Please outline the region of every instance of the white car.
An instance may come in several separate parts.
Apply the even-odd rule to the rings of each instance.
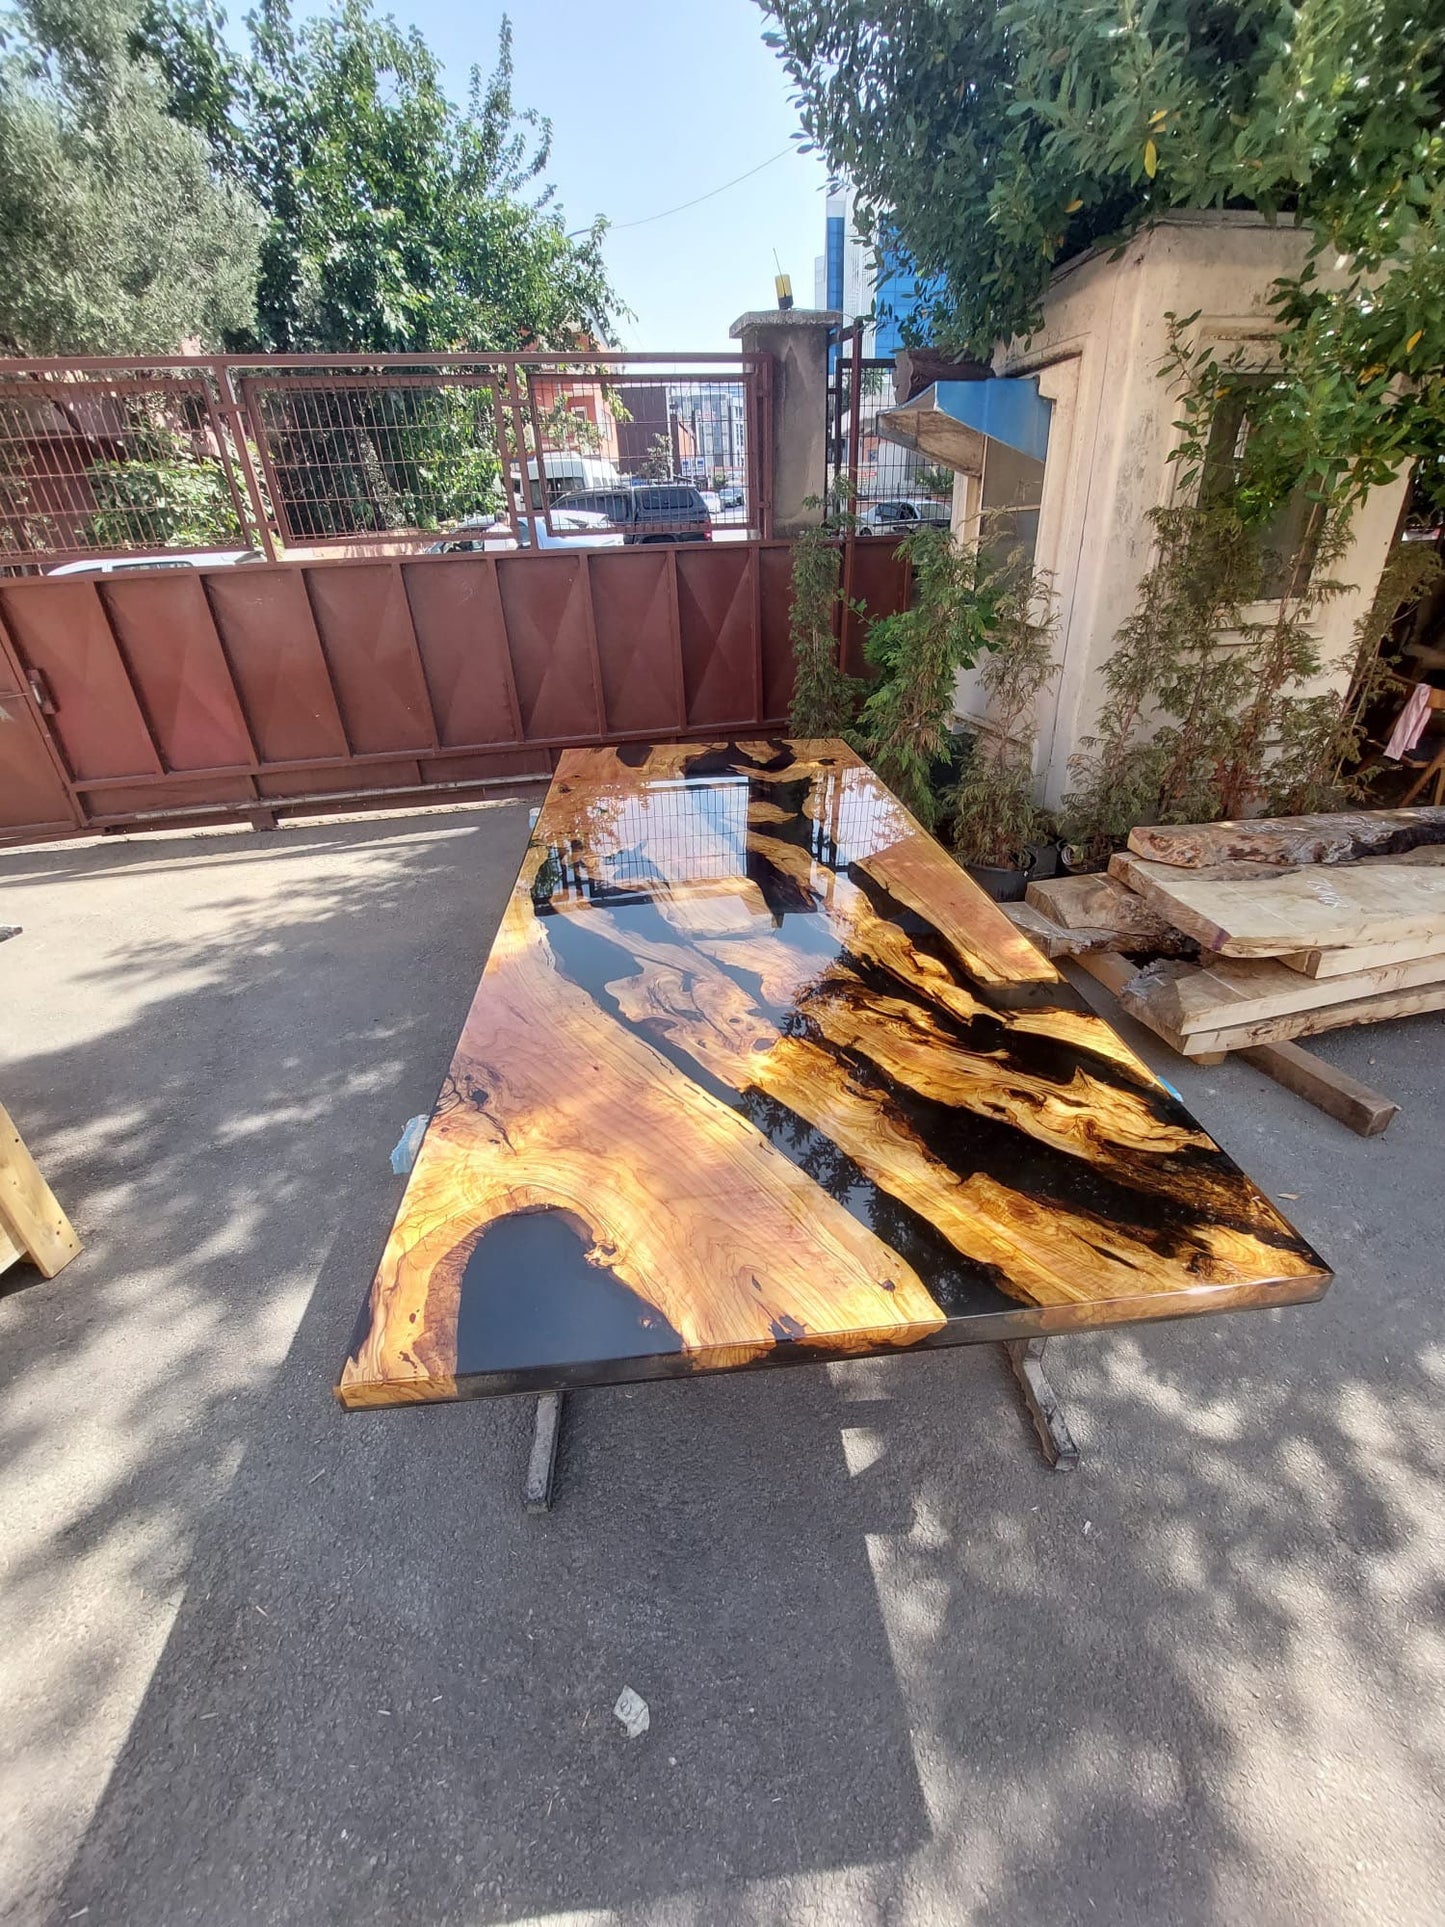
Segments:
[[[45,572],[51,577],[87,574],[111,574],[134,570],[218,568],[265,561],[264,553],[256,548],[240,551],[192,552],[186,553],[168,552],[155,555],[86,558],[60,565]]]
[[[550,529],[539,513],[535,522],[519,518],[516,528],[510,521],[489,516],[472,518],[458,525],[452,533],[429,546],[427,553],[492,553],[530,547],[530,529],[535,528],[538,550],[622,546],[625,538],[603,514],[589,511],[553,509]]]
[[[945,505],[927,498],[890,498],[861,506],[858,515],[858,534],[864,535],[909,533],[923,525],[947,529],[951,521],[950,509]]]

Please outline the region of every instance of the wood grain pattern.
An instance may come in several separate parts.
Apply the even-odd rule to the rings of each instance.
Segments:
[[[1441,977],[1445,977],[1445,947],[1440,947],[1438,939],[1427,937],[1373,945],[1360,945],[1328,950],[1318,948],[1282,955],[1277,961],[1308,977],[1327,979],[1400,963],[1406,963],[1433,956],[1439,959]]]
[[[1397,941],[1413,937],[1445,937],[1445,868],[1397,862],[1305,866],[1276,875],[1225,880],[1166,865],[1135,859],[1129,869],[1129,884],[1178,928],[1195,937],[1204,948],[1235,956],[1273,956],[1308,949]]]
[[[1142,857],[1192,869],[1238,859],[1296,863],[1338,863],[1374,853],[1394,853],[1433,843],[1445,843],[1445,808],[1424,807],[1346,812],[1189,825],[1136,827],[1128,837],[1129,848]]]
[[[1316,1297],[1329,1280],[1321,1261],[1148,1070],[843,744],[767,741],[566,752],[550,789],[375,1279],[337,1395],[359,1407],[783,1363]]]
[[[55,1276],[81,1249],[80,1241],[6,1110],[0,1105],[0,1270],[18,1258],[28,1257],[46,1279]]]
[[[1236,959],[1215,957],[1199,966],[1173,961],[1155,962],[1134,981],[1134,995],[1149,997],[1166,1030],[1187,1036],[1424,985],[1445,982],[1445,960],[1435,957],[1382,966],[1349,975],[1318,979],[1306,977],[1270,959]]]

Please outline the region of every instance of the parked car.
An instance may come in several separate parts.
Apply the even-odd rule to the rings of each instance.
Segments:
[[[724,505],[718,492],[707,490],[699,491],[703,503],[708,512],[710,519],[718,519],[724,514]]]
[[[717,491],[722,507],[725,511],[740,510],[745,506],[745,496],[743,488],[737,485],[726,485]]]
[[[927,498],[890,498],[860,506],[858,518],[858,534],[863,535],[908,533],[921,526],[948,527],[952,518],[946,505]]]
[[[688,483],[669,483],[625,485],[615,488],[576,491],[561,498],[553,511],[584,512],[601,515],[612,528],[621,530],[626,545],[659,542],[710,541],[712,534],[711,516],[701,491]]]
[[[531,528],[536,528],[538,550],[580,547],[621,547],[624,539],[603,514],[554,508],[551,513],[551,528],[539,517],[535,524],[519,518],[517,525],[496,516],[479,516],[460,523],[450,534],[430,545],[426,553],[486,553],[531,547]]]
[[[239,551],[194,552],[186,553],[169,552],[148,556],[90,557],[62,564],[45,572],[51,576],[66,576],[86,574],[112,574],[137,570],[219,568],[266,561],[264,553],[256,548]]]

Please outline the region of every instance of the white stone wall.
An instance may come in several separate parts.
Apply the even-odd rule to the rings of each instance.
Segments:
[[[1177,397],[1158,372],[1168,348],[1168,314],[1200,314],[1188,333],[1227,352],[1242,344],[1266,366],[1273,326],[1267,298],[1272,281],[1301,264],[1307,243],[1300,231],[1246,215],[1173,216],[1135,238],[1117,261],[1091,254],[1059,271],[1047,300],[1045,324],[1029,341],[1012,343],[996,360],[997,373],[1037,375],[1053,409],[1036,560],[1053,577],[1058,613],[1059,676],[1041,702],[1036,757],[1042,801],[1055,806],[1070,786],[1068,760],[1091,730],[1102,696],[1101,671],[1117,630],[1132,611],[1152,553],[1148,510],[1168,498],[1175,472]],[[1332,573],[1354,588],[1321,610],[1318,629],[1321,657],[1328,665],[1343,655],[1356,621],[1371,599],[1397,523],[1407,483],[1403,476],[1395,485],[1375,492],[1356,517],[1351,548]],[[963,676],[958,694],[960,716],[978,718],[974,678]],[[1331,687],[1338,679],[1326,675],[1317,687]]]

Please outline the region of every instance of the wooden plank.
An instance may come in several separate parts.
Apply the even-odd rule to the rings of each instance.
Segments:
[[[0,1272],[2,1272],[11,1264],[26,1256],[24,1248],[11,1235],[0,1222]]]
[[[8,1113],[0,1105],[0,1234],[32,1259],[45,1278],[53,1277],[81,1250],[80,1241],[39,1170]]]
[[[1445,808],[1403,808],[1174,826],[1139,826],[1129,833],[1129,850],[1148,859],[1191,868],[1240,859],[1312,864],[1343,862],[1371,853],[1392,853],[1428,843],[1445,844]]]
[[[1398,1103],[1291,1042],[1282,1042],[1244,1048],[1235,1054],[1365,1138],[1382,1134],[1399,1111]]]
[[[1185,869],[1139,860],[1130,867],[1130,883],[1157,911],[1208,949],[1232,956],[1273,956],[1310,949],[1438,936],[1445,948],[1445,868],[1362,863],[1295,869],[1281,876],[1240,881],[1204,880]]]
[[[1198,966],[1176,962],[1159,962],[1135,986],[1136,996],[1149,995],[1168,1030],[1185,1035],[1353,1000],[1445,980],[1445,962],[1434,956],[1334,978],[1310,979],[1269,959],[1240,959],[1212,956]]]
[[[1057,878],[1028,884],[1025,902],[1064,929],[1111,930],[1136,937],[1140,947],[1149,940],[1167,941],[1174,935],[1171,925],[1135,893],[1113,877],[1100,873]]]
[[[1118,954],[1090,954],[1079,956],[1076,960],[1081,968],[1112,992],[1117,997],[1139,972],[1139,967]]]
[[[1363,1136],[1375,1136],[1384,1131],[1399,1108],[1393,1101],[1292,1043],[1262,1043],[1241,1049],[1236,1053],[1266,1075],[1295,1092]],[[1118,995],[1140,975],[1118,956],[1088,956],[1077,959],[1080,965]],[[1160,1029],[1160,1019],[1152,1008],[1130,1008],[1130,1012],[1175,1050],[1185,1051],[1185,1039]],[[1192,1063],[1205,1066],[1223,1061],[1225,1051],[1199,1052],[1191,1039],[1187,1052]]]
[[[1169,872],[1192,882],[1240,882],[1279,878],[1297,874],[1314,875],[1318,866],[1256,860],[1238,860],[1184,869],[1170,865]],[[1368,856],[1357,859],[1350,868],[1392,866],[1433,868],[1445,866],[1445,845],[1430,845],[1388,856]],[[1109,863],[1109,876],[1133,891],[1143,894],[1143,880],[1138,873],[1150,867],[1147,860],[1126,851],[1113,853]]]
[[[1004,913],[1019,931],[1028,937],[1048,958],[1077,957],[1090,952],[1140,947],[1138,937],[1126,937],[1117,930],[1103,929],[1066,929],[1026,902],[1001,904]]]
[[[1194,1059],[1202,1053],[1239,1050],[1256,1044],[1288,1040],[1333,1029],[1368,1024],[1445,1008],[1445,984],[1434,983],[1267,1019],[1193,1033],[1175,1046]]]
[[[1188,1055],[1192,1063],[1208,1066],[1222,1062],[1225,1052],[1219,1051],[1205,1053],[1191,1049],[1186,1053],[1183,1039],[1178,1032],[1164,1030],[1149,1006],[1145,1005],[1136,1010],[1123,1004],[1123,993],[1141,973],[1139,968],[1120,955],[1095,954],[1078,956],[1074,961],[1114,994],[1128,1011],[1180,1055]]]
[[[1423,958],[1436,957],[1445,976],[1445,950],[1434,937],[1426,937],[1373,945],[1355,945],[1332,949],[1315,949],[1285,954],[1278,958],[1279,963],[1308,977],[1324,979],[1348,975],[1398,963],[1410,963]]]

